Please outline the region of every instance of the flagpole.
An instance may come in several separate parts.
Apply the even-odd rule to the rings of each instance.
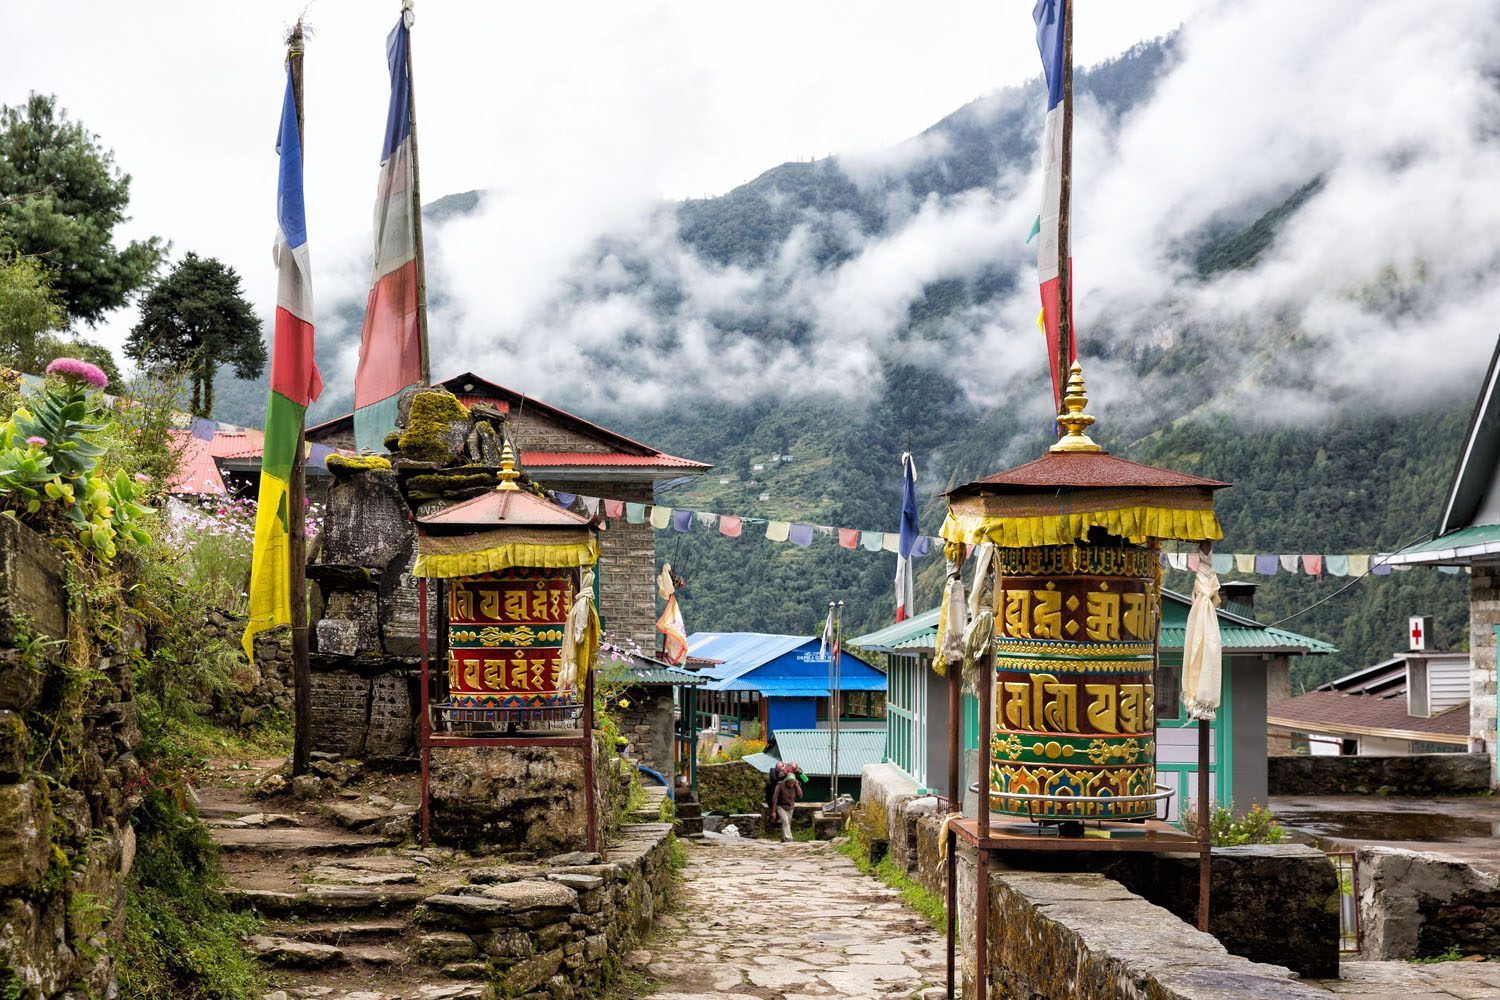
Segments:
[[[307,601],[306,596],[305,449],[305,418],[299,424],[288,485],[289,525],[289,587],[291,619],[294,696],[294,737],[292,772],[294,776],[308,772],[310,758],[311,704]],[[305,141],[303,101],[303,61],[304,39],[303,24],[299,18],[288,37],[288,66],[291,77],[298,128],[299,150],[305,153]]]
[[[413,229],[417,287],[417,313],[420,359],[420,382],[424,387],[431,384],[423,227],[415,100],[414,72],[412,66],[412,52],[411,27],[414,20],[413,0],[403,0],[402,7],[403,17],[411,17],[407,24],[407,49],[406,58],[412,180],[411,188]]]
[[[1071,172],[1073,117],[1073,0],[1064,0],[1063,100],[1058,237],[1058,263],[1059,287],[1057,334],[1058,341],[1056,383],[1059,388],[1058,412],[1062,413],[1061,388],[1066,385],[1072,357],[1070,235]]]

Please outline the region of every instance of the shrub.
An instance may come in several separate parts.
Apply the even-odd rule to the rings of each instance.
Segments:
[[[1237,846],[1249,844],[1273,844],[1283,842],[1286,830],[1278,823],[1270,809],[1254,803],[1243,817],[1236,817],[1231,803],[1230,807],[1214,807],[1210,813],[1210,833],[1213,846]],[[1183,812],[1181,824],[1184,830],[1194,836],[1198,836],[1197,813],[1195,809]]]
[[[764,752],[768,744],[764,740],[736,737],[730,744],[725,753],[725,760],[739,760],[747,756]]]

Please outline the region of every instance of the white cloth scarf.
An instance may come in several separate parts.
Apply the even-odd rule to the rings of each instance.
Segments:
[[[1192,720],[1214,720],[1221,699],[1222,667],[1222,645],[1217,613],[1219,598],[1219,582],[1209,560],[1200,560],[1192,593],[1192,601],[1188,614],[1183,656],[1182,701]]]

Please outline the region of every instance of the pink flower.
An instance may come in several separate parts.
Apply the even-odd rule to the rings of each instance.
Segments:
[[[26,442],[33,447],[38,448],[43,448],[47,446],[48,442],[46,438],[34,435],[27,438]]]
[[[92,364],[74,358],[60,357],[52,361],[46,368],[46,374],[55,374],[70,378],[75,378],[99,390],[104,389],[108,383],[108,378],[100,368]]]
[[[151,481],[149,476],[143,472],[136,472],[134,476],[135,481],[143,484],[148,483]]]

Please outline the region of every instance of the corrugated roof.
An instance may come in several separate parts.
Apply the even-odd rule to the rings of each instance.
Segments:
[[[878,651],[909,648],[930,648],[934,645],[940,608],[934,608],[899,623],[892,624],[876,631],[848,640],[848,644],[862,649]]]
[[[648,455],[631,455],[614,452],[595,453],[583,452],[522,451],[522,466],[543,468],[577,466],[620,467],[667,467],[705,470],[711,467],[706,464],[660,452]]]
[[[173,444],[181,449],[177,471],[169,485],[169,493],[180,494],[220,495],[226,492],[216,459],[229,457],[247,450],[258,456],[265,436],[261,430],[216,431],[211,439],[195,438],[187,429],[173,429],[168,431]]]
[[[1458,744],[1467,742],[1470,730],[1470,721],[1467,701],[1430,718],[1409,715],[1406,696],[1354,694],[1331,690],[1316,690],[1270,705],[1267,711],[1268,724],[1279,728],[1315,733],[1374,735],[1387,734],[1397,737]]]
[[[1221,608],[1219,612],[1222,647],[1229,652],[1281,652],[1303,654],[1325,654],[1338,652],[1331,644],[1284,629],[1258,625],[1251,620]],[[931,651],[936,643],[936,625],[939,609],[932,609],[908,620],[850,640],[849,645],[857,648],[885,651]],[[1182,649],[1185,643],[1185,624],[1163,623],[1160,632],[1160,649],[1173,651]],[[1166,605],[1190,606],[1190,601],[1185,596],[1163,590]]]
[[[1230,484],[1146,465],[1114,456],[1107,453],[1048,452],[1039,459],[980,479],[951,490],[949,495],[983,492],[995,493],[1032,491],[1038,488],[1115,488],[1126,487],[1149,488],[1171,488],[1192,487],[1213,490],[1227,488]]]
[[[604,661],[599,668],[600,679],[612,683],[651,686],[697,686],[707,683],[706,679],[692,672],[647,657],[632,657],[628,659],[619,659]]]
[[[774,736],[775,755],[778,759],[797,763],[808,776],[830,776],[832,772],[829,729],[778,729]],[[863,728],[841,727],[838,733],[839,763],[841,775],[858,775],[866,764],[880,764],[884,757],[886,728]]]
[[[755,633],[696,632],[688,637],[689,657],[709,657],[720,662],[703,668],[700,674],[714,681],[731,680],[807,643],[811,637]]]
[[[1435,565],[1467,565],[1474,557],[1500,553],[1500,524],[1470,526],[1406,548],[1386,558],[1386,562],[1393,565],[1410,565],[1414,564]]]

